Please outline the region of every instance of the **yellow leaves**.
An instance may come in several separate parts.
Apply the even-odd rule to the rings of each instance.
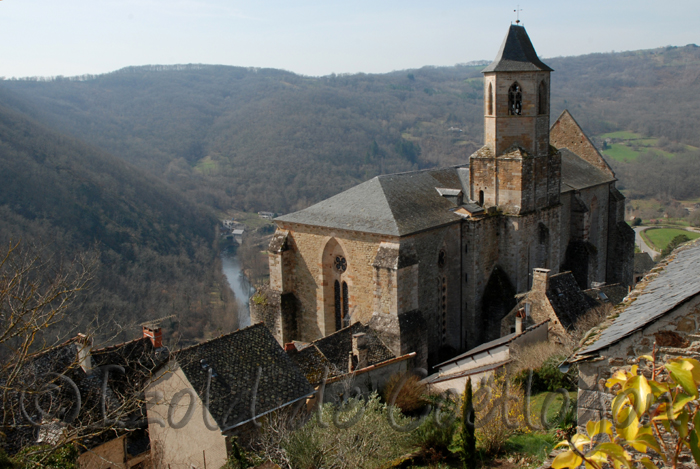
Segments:
[[[622,390],[629,390],[630,392],[629,396],[635,411],[639,417],[646,412],[651,405],[653,398],[652,390],[645,377],[641,375],[637,376],[634,376],[625,383]]]
[[[552,468],[556,469],[575,468],[579,466],[583,463],[583,459],[575,453],[570,450],[565,452],[561,453],[556,457],[552,463]]]
[[[694,366],[698,361],[691,359],[678,359],[668,362],[665,366],[672,378],[674,382],[681,386],[687,393],[697,398],[698,396],[698,387],[700,384],[700,379],[696,380],[696,375],[700,374],[700,363],[698,367]]]
[[[568,446],[568,450],[558,456],[553,465],[554,469],[575,468],[584,463],[587,469],[599,468],[607,464],[615,468],[643,467],[647,469],[658,469],[651,459],[639,455],[652,450],[658,454],[666,461],[667,449],[660,444],[658,423],[662,423],[667,432],[676,433],[680,443],[690,448],[696,462],[700,465],[700,411],[693,406],[693,402],[700,396],[700,361],[690,358],[678,358],[669,361],[664,365],[672,381],[662,382],[651,380],[640,374],[637,366],[632,366],[630,371],[619,370],[605,382],[608,389],[620,387],[612,402],[613,422],[605,420],[587,422],[586,427],[587,436],[577,435],[570,442],[564,442],[557,446]],[[606,434],[610,442],[594,444],[591,439],[599,439]],[[650,424],[640,425],[642,418],[646,414],[651,420]],[[634,449],[637,455],[634,459],[625,449]],[[654,361],[652,356],[641,356],[643,360]],[[672,463],[677,462],[677,452]],[[591,445],[590,451],[583,450]]]
[[[586,424],[586,430],[588,434],[591,438],[599,434],[607,434],[612,440],[612,423],[609,421],[604,419],[598,422],[590,421]]]

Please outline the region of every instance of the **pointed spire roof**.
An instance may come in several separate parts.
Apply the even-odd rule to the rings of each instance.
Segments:
[[[491,72],[512,72],[535,71],[554,71],[549,66],[540,61],[525,29],[523,26],[512,24],[507,35],[502,44],[497,56],[493,62],[482,71],[482,73]]]

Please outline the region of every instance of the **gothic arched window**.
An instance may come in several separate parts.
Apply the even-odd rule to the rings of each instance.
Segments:
[[[490,82],[488,87],[487,102],[487,115],[493,115],[493,94],[492,85]]]
[[[542,115],[547,114],[547,88],[544,81],[541,81],[538,90],[538,114]]]
[[[522,111],[522,90],[520,86],[517,82],[514,82],[510,88],[508,94],[509,104],[508,115],[521,115]]]
[[[348,325],[349,317],[349,295],[348,286],[346,282],[342,282],[342,324],[344,328]]]
[[[336,330],[340,330],[342,327],[342,321],[341,298],[341,294],[340,283],[337,279],[334,284],[334,296],[335,316],[335,320]]]

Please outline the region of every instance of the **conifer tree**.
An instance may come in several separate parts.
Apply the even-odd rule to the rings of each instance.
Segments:
[[[465,387],[462,410],[462,433],[461,438],[463,447],[461,453],[464,469],[476,469],[476,449],[475,426],[475,416],[472,398],[472,389],[471,378],[468,378]]]

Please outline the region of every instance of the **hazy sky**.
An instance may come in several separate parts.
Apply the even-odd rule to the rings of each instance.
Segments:
[[[426,1],[401,0],[347,1],[323,0],[254,1],[216,0],[0,0],[0,77],[71,75],[109,72],[129,65],[198,63],[280,68],[307,75],[362,72],[375,73],[432,65],[450,65],[494,57],[511,21],[515,20],[516,3],[498,0]],[[700,0],[645,1],[641,0],[563,0],[539,1],[521,2],[521,17],[540,57],[550,57],[700,43]]]

